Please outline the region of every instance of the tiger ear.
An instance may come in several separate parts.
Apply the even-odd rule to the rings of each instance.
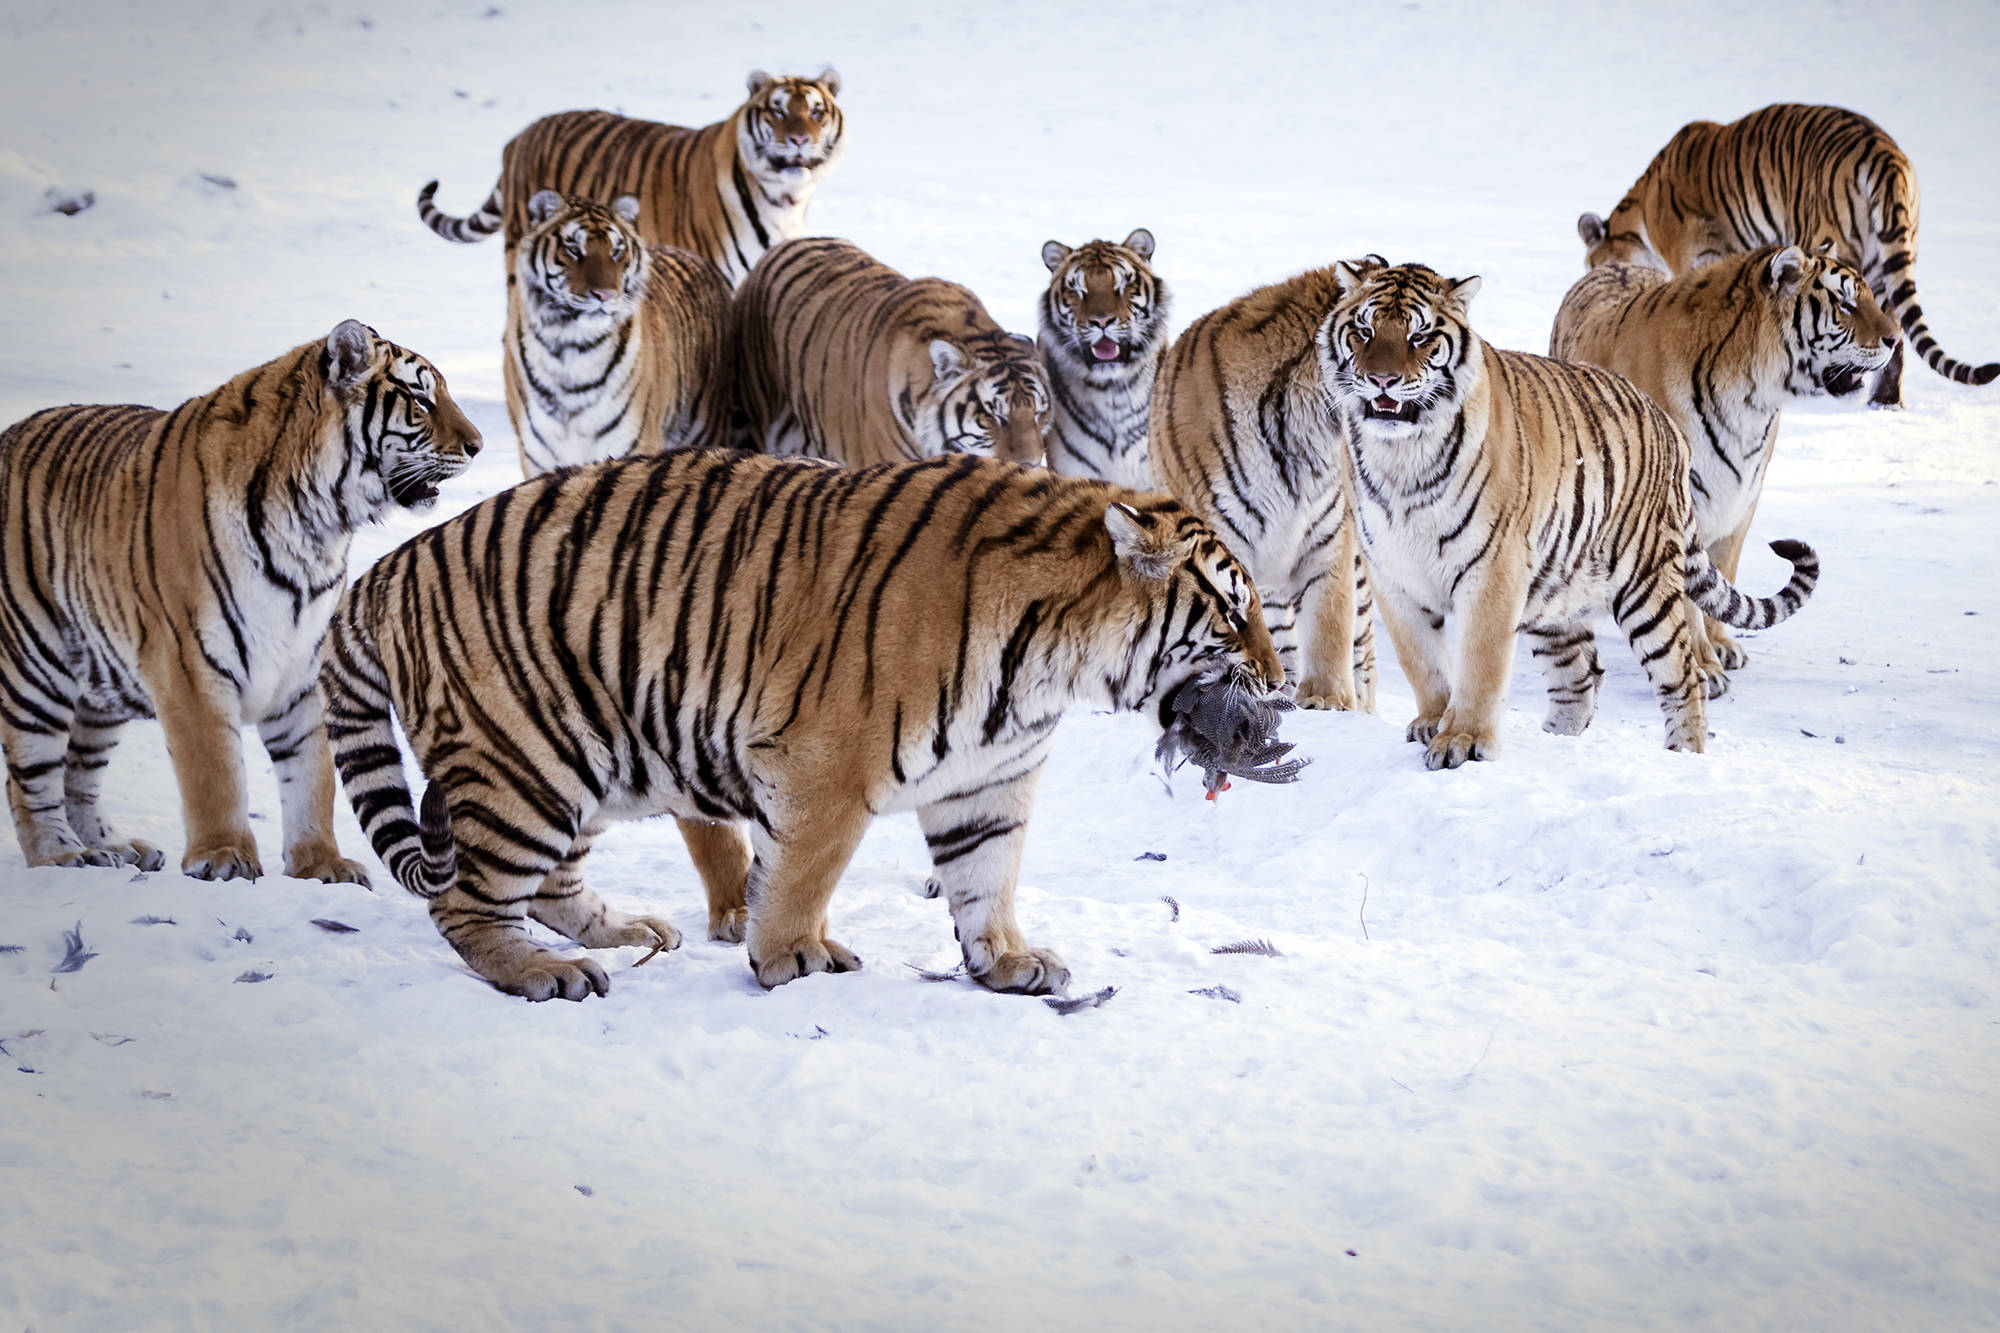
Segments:
[[[1768,270],[1768,277],[1771,287],[1780,294],[1788,293],[1799,284],[1804,269],[1805,257],[1798,247],[1788,245],[1778,250],[1771,258]]]
[[[825,67],[815,80],[826,92],[829,96],[838,97],[841,87],[841,79],[837,69],[829,65]]]
[[[1483,284],[1482,277],[1474,276],[1468,278],[1449,282],[1447,288],[1447,297],[1463,312],[1467,310],[1472,299],[1477,295]]]
[[[1051,239],[1043,245],[1041,255],[1047,268],[1053,273],[1071,252],[1071,248],[1055,240]]]
[[[536,192],[528,201],[528,211],[531,225],[538,226],[544,223],[564,206],[564,199],[559,193],[553,190],[544,189]]]
[[[627,194],[620,196],[613,201],[612,207],[614,212],[627,223],[636,224],[640,211],[640,201],[635,195]]]
[[[1349,292],[1361,284],[1369,273],[1375,269],[1382,266],[1377,256],[1371,255],[1360,260],[1344,260],[1336,261],[1335,268],[1336,275],[1343,292]]]
[[[1035,338],[1024,333],[1016,332],[1010,332],[1006,335],[1012,340],[1031,350],[1038,346]]]
[[[772,76],[762,69],[752,69],[748,74],[746,81],[748,94],[753,97],[775,81]]]
[[[1105,523],[1117,559],[1138,577],[1155,581],[1165,579],[1176,565],[1193,550],[1193,538],[1177,538],[1170,531],[1162,532],[1157,522],[1123,502],[1112,502],[1105,511]]]
[[[958,347],[947,339],[939,338],[931,340],[928,348],[934,371],[934,380],[941,381],[956,374],[965,364],[964,355]]]
[[[1835,258],[1837,246],[1835,240],[1829,237],[1821,241],[1813,250],[1813,256],[1830,259]]]
[[[369,327],[350,317],[335,326],[325,342],[326,376],[331,386],[340,391],[349,390],[366,376],[374,360],[376,336]]]
[[[1584,212],[1577,220],[1577,231],[1585,246],[1594,247],[1602,243],[1606,236],[1606,227],[1604,222],[1596,213]]]
[[[1133,230],[1124,240],[1123,247],[1137,253],[1142,260],[1150,261],[1155,249],[1155,239],[1150,231],[1142,227]]]

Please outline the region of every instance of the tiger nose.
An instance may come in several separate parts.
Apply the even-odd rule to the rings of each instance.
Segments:
[[[1394,386],[1401,377],[1397,375],[1383,375],[1370,373],[1367,378],[1381,389],[1386,390]]]
[[[461,445],[462,452],[469,459],[476,457],[483,447],[483,440],[476,434],[465,439]]]
[[[810,142],[810,136],[805,134],[792,134],[787,136],[787,142],[791,145],[797,147],[802,147],[807,146]]]

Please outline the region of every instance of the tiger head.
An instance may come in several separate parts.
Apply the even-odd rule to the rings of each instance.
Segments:
[[[923,453],[978,453],[1013,462],[1035,464],[1042,458],[1044,436],[1050,420],[1052,397],[1032,341],[1017,333],[981,333],[962,338],[935,336],[927,344],[932,376],[914,404],[914,432]]]
[[[1447,279],[1422,264],[1390,266],[1377,255],[1335,266],[1342,292],[1316,335],[1321,365],[1328,389],[1362,431],[1392,442],[1425,434],[1428,425],[1451,416],[1470,385],[1477,339],[1468,324],[1467,305],[1480,288],[1480,278]]]
[[[810,184],[836,161],[844,147],[844,115],[835,100],[842,84],[837,71],[829,66],[813,79],[791,76],[773,76],[762,70],[752,70],[747,77],[748,99],[738,111],[738,157],[761,182],[788,192]]]
[[[1131,710],[1155,707],[1163,729],[1172,724],[1172,697],[1187,682],[1229,674],[1261,693],[1281,688],[1285,672],[1269,635],[1256,587],[1242,565],[1206,524],[1168,497],[1127,492],[1128,499],[1110,501],[1103,519],[1125,592],[1139,595],[1115,629],[1130,648],[1123,679],[1112,681],[1114,703]]]
[[[1785,388],[1792,395],[1849,398],[1861,392],[1870,374],[1882,368],[1889,360],[1900,334],[1897,325],[1881,308],[1858,270],[1838,258],[1830,240],[1809,253],[1796,246],[1766,247],[1745,258],[1757,273],[1761,289],[1774,303],[1787,361]]]
[[[1053,239],[1045,243],[1041,254],[1052,276],[1039,307],[1044,350],[1082,367],[1086,375],[1142,361],[1164,332],[1169,298],[1165,284],[1157,278],[1149,263],[1155,243],[1151,232],[1141,227],[1131,232],[1121,244],[1095,239],[1074,250]]]
[[[1588,211],[1578,218],[1577,231],[1586,248],[1586,270],[1608,263],[1619,263],[1650,267],[1668,273],[1667,265],[1652,249],[1643,231],[1629,229],[1623,222],[1627,219],[1637,225],[1636,203],[1628,198],[1613,213],[1611,223]],[[1617,223],[1618,230],[1611,229]]]
[[[528,205],[531,228],[523,237],[516,256],[517,274],[521,288],[540,311],[563,321],[597,314],[621,321],[636,311],[647,282],[647,252],[635,225],[640,205],[635,195],[619,196],[609,207],[579,198],[567,198],[549,189],[533,194]]]
[[[448,393],[442,374],[425,358],[387,340],[359,321],[348,319],[333,328],[319,356],[319,371],[340,415],[344,448],[325,464],[344,480],[343,509],[354,499],[363,513],[343,515],[350,520],[371,518],[392,502],[411,509],[424,510],[437,500],[439,484],[463,471],[482,447],[481,436]]]

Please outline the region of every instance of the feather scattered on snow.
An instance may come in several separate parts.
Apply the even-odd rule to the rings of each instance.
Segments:
[[[1227,986],[1221,985],[1216,986],[1194,989],[1189,992],[1190,994],[1237,1003],[1242,1002],[1240,993]]]
[[[931,982],[943,982],[957,979],[965,975],[965,966],[961,964],[947,971],[931,971],[906,962],[906,965],[922,979]]]
[[[235,978],[235,982],[249,984],[260,983],[271,979],[273,974],[251,970],[246,970]]]
[[[253,942],[253,936],[246,928],[239,926],[235,931],[232,938],[242,942],[249,943]]]
[[[1247,939],[1212,948],[1210,953],[1221,955],[1252,955],[1268,957],[1280,957],[1282,952],[1267,940],[1261,939]]]
[[[25,946],[7,944],[5,945],[0,945],[0,954],[12,954],[22,952]]]
[[[322,918],[313,918],[310,923],[328,933],[358,933],[357,928],[337,920]]]
[[[130,920],[129,924],[143,926],[162,925],[177,925],[177,921],[171,918],[166,918],[150,915],[144,915]]]
[[[90,960],[98,956],[95,952],[86,950],[81,939],[81,924],[79,919],[75,928],[64,932],[65,955],[55,969],[56,974],[72,973],[78,971]]]
[[[1180,919],[1181,909],[1177,900],[1171,896],[1162,896],[1161,901],[1168,905],[1171,911],[1171,921],[1176,923]]]
[[[91,1033],[92,1038],[102,1044],[113,1047],[119,1046],[130,1043],[136,1039],[126,1036],[107,1033]]]
[[[1080,997],[1044,997],[1044,1003],[1063,1016],[1102,1006],[1118,992],[1116,986],[1108,986],[1100,990]]]

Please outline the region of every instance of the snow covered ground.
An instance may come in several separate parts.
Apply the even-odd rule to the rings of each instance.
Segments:
[[[1827,569],[1812,606],[1756,641],[1703,758],[1668,755],[1638,666],[1607,637],[1607,697],[1584,738],[1543,736],[1538,675],[1523,661],[1499,761],[1431,775],[1401,738],[1410,695],[1389,665],[1381,716],[1295,716],[1286,730],[1316,762],[1294,788],[1163,791],[1142,718],[1068,719],[1028,839],[1022,920],[1110,1003],[1075,1015],[915,974],[956,960],[913,820],[885,820],[864,844],[833,905],[837,933],[870,967],[760,992],[739,949],[698,940],[635,971],[620,952],[607,999],[532,1006],[495,994],[462,969],[411,898],[288,880],[202,885],[172,873],[27,870],[1,837],[0,994],[0,1328],[828,1328],[1963,1329],[2000,1326],[2000,682],[2000,387],[1968,391],[1913,368],[1907,413],[1799,412],[1787,418],[1757,532],[1812,540]],[[485,197],[505,138],[541,112],[582,104],[698,124],[727,114],[749,68],[843,72],[851,141],[811,217],[906,270],[966,280],[1010,327],[1031,331],[1041,243],[1153,229],[1180,325],[1255,284],[1371,249],[1487,279],[1473,316],[1495,343],[1538,350],[1581,257],[1575,214],[1607,210],[1676,127],[1781,100],[1835,101],[1878,118],[1912,155],[1926,193],[1919,279],[1934,331],[1962,358],[2000,357],[1994,7],[1602,5],[1584,15],[1439,0],[1365,7],[703,6],[648,3],[9,3],[0,15],[0,289],[6,303],[0,422],[67,400],[173,403],[355,315],[436,359],[492,444],[439,515],[516,479],[499,380],[500,246],[448,247],[415,220],[414,190],[434,175],[455,212]],[[670,824],[624,826],[599,844],[592,879],[617,903],[701,923],[700,891]],[[134,726],[106,784],[114,822],[179,854],[178,801],[157,726]],[[254,816],[278,862],[276,787],[252,744]],[[357,568],[422,526],[409,515],[357,543]],[[1742,582],[1768,592],[1784,569],[1758,546]],[[74,218],[46,212],[48,188],[95,195]],[[95,957],[57,976],[69,928]],[[1263,938],[1279,956],[1211,952]]]

